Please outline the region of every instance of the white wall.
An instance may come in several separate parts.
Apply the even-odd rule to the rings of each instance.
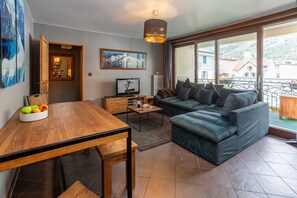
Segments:
[[[26,62],[25,66],[26,70],[25,78],[25,82],[17,84],[13,86],[4,89],[0,89],[0,129],[2,128],[12,115],[16,112],[19,107],[23,106],[23,97],[29,94],[29,90],[30,56],[30,35],[33,39],[33,23],[31,15],[27,5],[26,1],[24,1],[25,5],[25,42]],[[8,190],[10,186],[14,172],[14,170],[10,171],[0,172],[0,198],[6,198]]]
[[[163,46],[159,44],[151,44],[147,43],[141,39],[135,39],[124,37],[103,34],[78,30],[35,23],[34,26],[34,32],[35,40],[39,39],[40,34],[44,35],[49,42],[64,42],[84,45],[84,99],[87,99],[95,101],[99,104],[101,104],[101,98],[105,96],[115,95],[115,78],[139,77],[141,81],[141,93],[151,95],[151,75],[157,72],[161,74],[163,73]],[[100,70],[99,51],[100,48],[106,48],[124,50],[147,52],[147,70]],[[88,76],[88,73],[92,73],[92,76]]]

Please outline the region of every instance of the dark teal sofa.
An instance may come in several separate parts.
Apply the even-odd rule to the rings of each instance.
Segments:
[[[175,96],[161,99],[159,96],[155,96],[154,100],[154,104],[162,108],[163,108],[163,114],[171,117],[170,120],[172,124],[172,141],[186,149],[215,164],[218,165],[226,160],[249,146],[267,134],[269,127],[268,103],[258,101],[248,106],[232,110],[226,115],[223,110],[224,104],[231,93],[242,93],[247,91],[241,90],[225,89],[223,88],[220,93],[220,97],[217,102],[209,105],[201,104],[198,101],[191,99],[184,101],[179,99]]]

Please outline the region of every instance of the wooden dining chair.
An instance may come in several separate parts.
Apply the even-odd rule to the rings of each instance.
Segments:
[[[28,99],[30,105],[37,105],[48,104],[47,95],[45,94],[36,94],[29,96]]]

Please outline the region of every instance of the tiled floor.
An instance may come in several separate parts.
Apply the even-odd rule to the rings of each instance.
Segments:
[[[219,166],[215,166],[178,146],[174,143],[170,143],[142,152],[137,151],[136,162],[136,187],[133,192],[133,196],[139,198],[145,197],[146,198],[202,198],[206,197],[221,198],[229,198],[237,197],[241,198],[268,197],[272,198],[289,197],[297,197],[297,147],[286,144],[283,139],[272,136],[267,136],[242,152],[225,162]],[[56,197],[60,192],[60,185],[58,172],[52,170],[57,168],[53,160],[22,168],[13,196],[14,197]],[[87,156],[81,152],[76,154],[63,157],[66,169],[67,180],[67,184],[71,185],[74,181],[79,180],[90,189],[101,196],[100,165],[100,160],[93,149],[91,155]],[[113,167],[113,189],[115,197],[126,197],[126,192],[123,193],[125,184],[125,164],[123,163]]]

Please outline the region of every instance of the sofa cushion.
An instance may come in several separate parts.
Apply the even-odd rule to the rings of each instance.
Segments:
[[[215,90],[211,90],[203,88],[202,88],[200,93],[198,101],[199,103],[204,104],[210,105],[212,102],[212,98],[214,91]]]
[[[235,109],[237,109],[251,105],[254,103],[257,97],[257,94],[251,91],[247,91],[249,92],[237,93],[233,93],[229,94],[223,107],[223,113],[224,115],[228,115],[229,112]]]
[[[222,88],[220,93],[220,97],[217,102],[218,105],[220,106],[224,106],[225,103],[229,94],[234,93],[241,93],[249,91],[251,91],[257,94],[258,94],[258,91],[256,90],[246,90],[230,89]]]
[[[191,89],[190,96],[194,93],[195,89],[195,88],[190,81],[189,78],[187,78],[182,87],[189,88]]]
[[[212,112],[205,111],[201,110],[203,111],[197,111],[184,114],[176,116],[170,118],[170,120],[173,124],[182,128],[192,133],[193,134],[213,142],[217,143],[224,139],[225,139],[231,136],[237,132],[237,127],[234,125],[223,116],[221,114]]]
[[[177,98],[186,101],[184,100],[188,100],[189,97],[191,92],[191,88],[187,88],[183,86],[182,87],[181,86],[177,95]]]
[[[175,91],[175,95],[177,95],[180,89],[180,87],[182,87],[184,83],[183,81],[178,80],[176,86]]]
[[[192,84],[195,88],[195,89],[191,96],[189,97],[193,99],[194,99],[198,101],[199,99],[200,93],[202,89],[205,85],[205,84],[192,83]]]

